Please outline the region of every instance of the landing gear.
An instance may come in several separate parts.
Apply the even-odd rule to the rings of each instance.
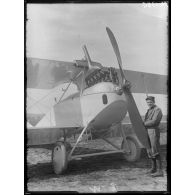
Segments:
[[[70,150],[69,147],[70,149],[70,144],[62,142],[56,142],[56,143],[52,151],[52,159],[53,169],[56,175],[57,174],[62,174],[66,171],[68,163],[68,151]]]
[[[130,136],[127,136],[126,138],[128,146],[125,143],[124,138],[121,145],[121,149],[125,150],[124,151],[124,157],[128,162],[132,162],[136,161],[140,158],[141,154],[141,149],[137,141],[134,137]],[[130,148],[130,152],[129,150]]]

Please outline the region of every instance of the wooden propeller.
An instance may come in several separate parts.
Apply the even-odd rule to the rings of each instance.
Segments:
[[[127,109],[129,114],[130,120],[132,123],[135,133],[140,141],[144,147],[148,149],[151,148],[148,136],[147,131],[144,125],[141,117],[137,107],[135,101],[131,92],[131,86],[130,82],[126,80],[123,69],[122,68],[122,62],[120,52],[115,38],[114,35],[111,30],[107,27],[106,26],[106,30],[110,40],[116,56],[119,66],[121,76],[122,80],[122,88],[126,98],[127,104]]]

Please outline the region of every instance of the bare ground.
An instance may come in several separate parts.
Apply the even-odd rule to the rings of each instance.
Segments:
[[[167,184],[166,161],[166,148],[164,144],[161,148],[161,150],[163,165],[164,177],[154,178],[146,174],[146,170],[150,168],[150,162],[147,157],[145,151],[142,151],[141,159],[137,162],[133,162],[129,163],[124,159],[122,154],[112,154],[99,156],[89,157],[84,158],[80,160],[73,160],[69,162],[67,172],[63,175],[54,175],[51,162],[51,150],[43,149],[29,149],[27,157],[28,166],[27,171],[28,178],[27,186],[29,191],[67,191],[90,192],[104,192],[127,191],[167,191]],[[110,149],[108,146],[99,140],[86,145],[90,147],[90,149],[85,149],[86,142],[81,147],[77,149],[76,153],[80,153],[91,152],[94,150]],[[118,138],[116,142],[120,143],[121,142]]]

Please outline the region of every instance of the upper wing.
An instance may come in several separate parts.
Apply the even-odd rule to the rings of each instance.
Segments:
[[[75,64],[77,63],[70,62],[66,62],[51,60],[42,59],[34,58],[27,58],[27,88],[45,89],[49,89],[53,88],[62,83],[74,78],[79,72],[83,70],[83,67],[79,67]]]

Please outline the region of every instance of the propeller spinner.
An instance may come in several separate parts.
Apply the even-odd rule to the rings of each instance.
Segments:
[[[119,66],[121,76],[122,80],[122,88],[126,98],[127,104],[127,108],[129,115],[131,121],[135,132],[139,140],[145,148],[150,149],[150,144],[148,136],[147,131],[143,123],[142,119],[140,115],[134,99],[130,89],[131,87],[131,86],[130,82],[126,80],[123,69],[122,68],[122,62],[118,45],[113,33],[112,32],[107,26],[106,29],[106,30],[110,40],[116,56]]]

